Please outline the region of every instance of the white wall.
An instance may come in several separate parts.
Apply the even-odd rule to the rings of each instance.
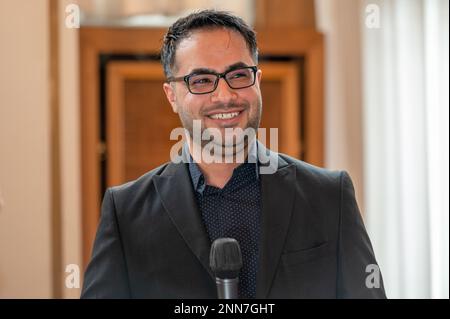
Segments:
[[[380,23],[378,28],[363,28],[365,141],[364,145],[366,178],[365,183],[368,229],[375,247],[379,248],[378,261],[382,270],[388,296],[394,298],[448,298],[449,294],[449,117],[449,0],[364,0],[364,4],[379,7]]]
[[[2,1],[0,3],[0,182],[0,191],[3,197],[4,205],[0,212],[0,298],[19,298],[23,297],[46,298],[52,296],[50,210],[51,206],[50,185],[50,160],[49,55],[48,16],[48,2],[44,0],[34,1],[26,0]]]

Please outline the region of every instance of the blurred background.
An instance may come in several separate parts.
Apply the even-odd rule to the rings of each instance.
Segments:
[[[78,298],[84,269],[89,258],[99,216],[100,202],[106,187],[131,180],[169,159],[169,149],[176,142],[169,139],[170,130],[181,125],[165,100],[162,89],[164,79],[157,53],[166,28],[179,17],[202,8],[224,9],[238,14],[257,30],[263,74],[263,127],[280,129],[278,150],[319,166],[348,171],[354,182],[357,199],[381,269],[388,298],[449,298],[449,2],[445,0],[231,0],[227,1],[199,0],[0,0],[0,298]]]

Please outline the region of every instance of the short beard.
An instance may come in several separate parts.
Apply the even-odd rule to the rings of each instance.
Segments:
[[[243,130],[254,129],[255,136],[260,124],[262,113],[262,100],[259,95],[257,102],[256,109],[253,114],[249,114],[249,119],[247,125]],[[189,113],[185,112],[183,107],[179,107],[179,114],[180,120],[184,128],[188,132],[191,139],[193,138],[193,119]],[[239,141],[234,138],[232,144],[228,144],[223,135],[221,145],[224,152],[226,148],[233,147],[234,151],[238,148],[242,148],[241,143],[245,143],[244,145],[246,148],[249,139],[243,139]],[[211,133],[209,136],[211,136],[210,140],[205,140],[201,139],[201,146],[202,148],[206,145],[212,141],[215,141]],[[201,121],[201,136],[207,135],[208,133],[204,134],[207,129],[204,125],[204,121]],[[230,104],[225,107],[217,106],[213,109],[221,108],[225,109],[240,106],[235,104]],[[200,114],[204,116],[204,115],[213,110],[209,109],[206,111],[204,111]],[[249,111],[250,107],[248,106],[244,109]]]

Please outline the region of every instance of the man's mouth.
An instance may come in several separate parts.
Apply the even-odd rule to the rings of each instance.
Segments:
[[[218,113],[207,116],[212,119],[218,119],[222,120],[231,119],[236,117],[243,111],[236,111],[236,112]]]

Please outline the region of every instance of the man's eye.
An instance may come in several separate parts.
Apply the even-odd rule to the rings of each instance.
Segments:
[[[196,78],[191,80],[191,84],[197,85],[202,84],[207,84],[212,83],[212,80],[211,79],[207,77],[202,77],[204,78]]]
[[[240,72],[233,73],[229,75],[230,80],[231,79],[235,79],[245,77],[249,77],[249,73],[245,71],[238,71]]]

